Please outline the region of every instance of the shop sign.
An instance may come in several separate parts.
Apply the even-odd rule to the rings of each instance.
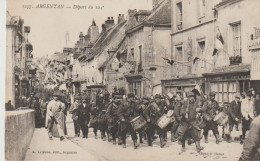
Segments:
[[[260,80],[260,62],[259,64],[260,60],[260,54],[258,53],[252,53],[251,60],[251,78],[249,79],[254,80]]]
[[[260,29],[259,28],[255,28],[255,37],[256,39],[260,37]]]
[[[250,79],[250,75],[249,74],[245,74],[241,73],[240,74],[236,75],[238,74],[232,74],[231,76],[231,74],[223,76],[220,76],[212,78],[208,78],[209,81],[216,81],[231,80],[237,80],[246,79]]]
[[[260,39],[256,39],[249,41],[248,45],[248,49],[251,50],[255,50],[260,49]]]
[[[251,40],[249,40],[248,47],[249,50],[255,50],[260,49],[260,38],[259,40],[260,36],[260,29],[259,28],[255,28],[255,38]]]

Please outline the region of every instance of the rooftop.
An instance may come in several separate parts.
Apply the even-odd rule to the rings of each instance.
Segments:
[[[128,27],[127,32],[130,33],[133,31],[134,31],[145,25],[171,25],[171,1],[169,0],[164,0],[150,15],[143,20],[144,21],[139,22],[132,20],[132,22],[127,22],[132,24],[128,24]],[[138,12],[134,15],[138,14],[139,10]]]

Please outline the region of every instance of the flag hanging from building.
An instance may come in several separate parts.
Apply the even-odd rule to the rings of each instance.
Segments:
[[[197,83],[192,91],[195,95],[199,95],[199,97],[202,93],[199,83],[198,85]]]
[[[217,32],[215,43],[214,46],[215,44],[213,54],[212,56],[215,56],[219,51],[219,50],[223,49],[224,43],[224,42],[223,38],[219,30],[219,29],[218,27]]]

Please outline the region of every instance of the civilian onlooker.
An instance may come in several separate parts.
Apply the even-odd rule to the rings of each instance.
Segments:
[[[42,124],[42,116],[39,99],[38,97],[33,97],[33,102],[31,106],[33,110],[34,108],[35,112],[35,126],[36,128],[40,128]]]
[[[12,104],[11,105],[11,100],[9,100],[8,103],[5,103],[5,109],[6,111],[10,111],[14,110],[14,108]]]
[[[252,124],[251,124],[247,139],[244,141],[243,150],[240,158],[239,161],[259,161],[260,155],[260,116],[257,116],[252,122]]]
[[[232,130],[233,132],[233,127],[235,126],[237,127],[240,121],[241,115],[241,108],[240,97],[241,97],[239,93],[236,93],[235,95],[235,99],[230,103],[229,112],[229,135],[227,136],[227,140],[229,143],[232,142],[232,138],[230,137]]]
[[[241,105],[242,122],[242,137],[243,141],[245,139],[246,131],[249,130],[250,124],[251,123],[253,118],[254,118],[254,100],[252,98],[252,93],[251,91],[247,91],[247,95],[243,100],[242,98]]]
[[[80,135],[80,127],[78,119],[79,113],[79,112],[78,108],[81,102],[80,101],[81,97],[79,96],[75,96],[74,100],[75,98],[75,100],[73,104],[71,105],[70,110],[69,110],[72,115],[72,117],[74,125],[75,137],[79,137]]]

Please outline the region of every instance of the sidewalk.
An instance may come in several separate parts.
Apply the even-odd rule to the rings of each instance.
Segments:
[[[85,151],[80,147],[71,142],[70,140],[66,139],[62,141],[61,142],[59,138],[53,137],[53,140],[49,140],[47,130],[44,128],[36,128],[34,132],[32,140],[28,150],[26,154],[25,160],[35,160],[33,161],[40,160],[56,160],[54,161],[63,160],[73,160],[73,161],[77,160],[81,160],[96,161],[97,159],[92,155]]]

